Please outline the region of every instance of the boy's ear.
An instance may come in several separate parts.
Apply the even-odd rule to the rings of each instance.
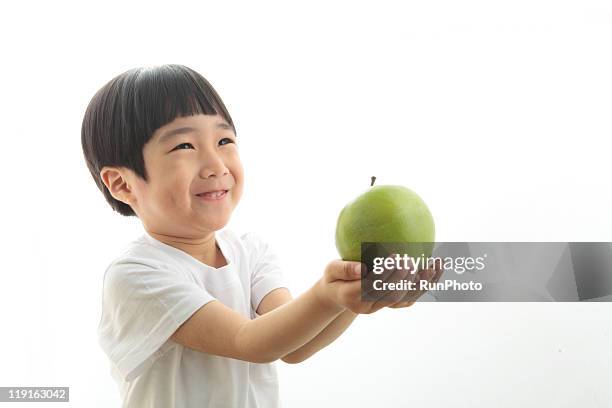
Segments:
[[[123,168],[104,166],[100,172],[100,177],[112,196],[116,199],[126,204],[131,205],[136,201],[129,180],[129,175],[127,170]]]

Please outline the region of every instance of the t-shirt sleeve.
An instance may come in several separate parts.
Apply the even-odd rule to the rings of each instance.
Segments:
[[[279,257],[275,251],[257,234],[250,232],[242,236],[250,251],[251,285],[251,306],[255,313],[262,299],[272,290],[282,287],[289,288],[283,273]]]
[[[181,271],[161,263],[155,263],[148,259],[144,261],[137,259],[126,259],[110,265],[105,274],[103,291],[102,314],[98,331],[100,344],[119,373],[128,381],[137,376],[151,363],[155,360],[156,353],[175,331],[183,323],[196,311],[204,305],[216,298]]]

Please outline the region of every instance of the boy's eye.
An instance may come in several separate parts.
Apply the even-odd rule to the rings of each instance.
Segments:
[[[194,148],[192,144],[188,142],[184,142],[176,146],[173,150],[184,150],[190,148]],[[219,145],[223,145],[231,143],[235,143],[236,142],[232,139],[228,137],[224,138],[219,141]],[[190,146],[188,147],[183,147],[185,146]]]
[[[224,145],[230,143],[235,143],[233,139],[227,137],[222,139],[219,142],[220,145]],[[223,141],[227,141],[227,143],[223,143]]]
[[[185,145],[191,146],[192,149],[193,147],[194,146],[190,143],[186,142],[184,143],[182,143],[176,146],[173,150],[182,150],[181,146],[187,146]]]

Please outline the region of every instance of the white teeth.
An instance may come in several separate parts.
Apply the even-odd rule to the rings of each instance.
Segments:
[[[225,190],[220,190],[222,191],[209,192],[201,194],[199,195],[213,198],[218,198],[225,194]]]

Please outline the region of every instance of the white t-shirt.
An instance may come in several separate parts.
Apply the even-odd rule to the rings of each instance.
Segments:
[[[251,320],[258,316],[255,311],[266,294],[279,287],[287,287],[276,256],[257,234],[250,233],[240,236],[226,229],[215,233],[219,247],[227,261],[227,265],[219,268],[208,266],[185,252],[161,242],[147,233],[130,243],[122,254],[109,265],[104,276],[101,319],[98,330],[99,343],[111,362],[111,374],[118,384],[124,408],[149,408],[260,407],[273,408],[280,407],[277,372],[274,363],[259,364],[195,351],[171,340],[170,335],[195,312],[210,301],[217,300]]]

